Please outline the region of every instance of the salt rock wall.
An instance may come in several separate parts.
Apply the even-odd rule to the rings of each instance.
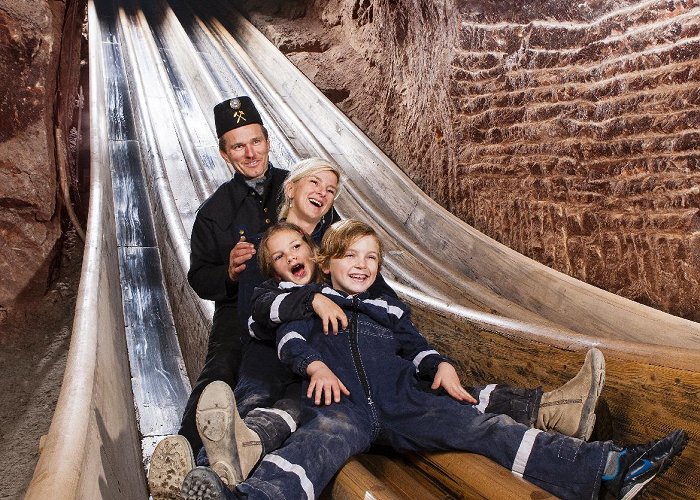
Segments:
[[[252,21],[275,43],[431,197],[460,218],[504,244],[555,269],[602,288],[677,315],[700,321],[700,7],[694,0],[565,2],[528,1],[318,0],[280,9],[256,1],[245,4]]]
[[[0,277],[0,320],[22,300],[31,300],[45,291],[60,243],[61,231],[60,204],[57,200],[57,175],[54,131],[57,127],[68,130],[77,99],[80,40],[80,27],[83,20],[84,2],[59,1],[13,2],[2,0],[0,4],[0,60],[3,74],[0,80]],[[65,28],[70,36],[62,37]]]

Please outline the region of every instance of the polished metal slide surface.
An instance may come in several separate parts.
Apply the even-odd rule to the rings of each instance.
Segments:
[[[285,168],[298,159],[314,155],[333,158],[346,173],[346,181],[336,206],[342,215],[371,221],[387,244],[386,275],[414,309],[416,322],[465,371],[522,383],[523,369],[512,375],[515,352],[543,384],[564,381],[589,345],[599,345],[610,359],[611,402],[619,406],[624,435],[637,436],[646,425],[629,404],[629,389],[636,381],[654,377],[670,387],[668,394],[692,394],[700,385],[700,326],[599,290],[531,261],[467,226],[428,198],[281,54],[224,0],[89,1],[91,113],[91,181],[90,220],[71,350],[58,407],[27,498],[146,498],[144,468],[158,439],[177,430],[190,384],[202,368],[213,305],[198,298],[188,286],[189,236],[198,205],[233,174],[218,154],[211,108],[225,98],[247,93],[256,101],[271,136],[273,164]],[[685,421],[685,408],[667,422]],[[541,357],[557,368],[545,370]],[[686,410],[692,415],[698,404]]]

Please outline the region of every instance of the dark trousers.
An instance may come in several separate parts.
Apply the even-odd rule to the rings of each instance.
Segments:
[[[209,336],[207,353],[204,366],[197,380],[193,386],[182,417],[181,427],[177,434],[183,435],[190,443],[195,454],[202,448],[202,443],[196,428],[196,407],[202,392],[209,383],[219,380],[226,382],[232,389],[236,386],[241,359],[242,347],[241,338],[237,316],[237,307],[232,304],[224,304],[215,310],[211,331]]]
[[[245,416],[253,409],[273,406],[277,401],[285,399],[293,400],[297,405],[301,405],[301,378],[290,371],[288,367],[279,361],[275,346],[270,344],[251,339],[245,344],[239,374],[239,380],[234,391],[240,415]]]
[[[399,451],[459,450],[477,453],[489,458],[549,492],[565,499],[594,498],[598,491],[610,444],[601,442],[587,443],[581,440],[553,433],[546,433],[517,422],[508,416],[482,412],[478,407],[457,402],[448,396],[432,394],[415,385],[409,390],[398,390],[395,398],[386,396],[379,402],[368,403],[366,399],[349,397],[339,403],[324,407],[306,406],[302,424],[280,449],[264,457],[252,476],[236,487],[236,496],[240,498],[288,498],[311,499],[317,498],[333,476],[351,456],[366,451],[373,442],[387,444]]]

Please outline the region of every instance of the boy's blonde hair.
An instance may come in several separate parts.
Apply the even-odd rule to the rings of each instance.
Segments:
[[[258,251],[258,256],[260,268],[264,276],[269,278],[278,277],[274,269],[270,252],[267,246],[267,242],[273,235],[283,231],[291,231],[299,234],[303,242],[307,244],[311,249],[314,267],[311,271],[311,282],[318,282],[322,277],[315,259],[315,255],[317,250],[317,246],[311,237],[303,231],[300,227],[295,224],[284,221],[270,226],[266,231],[261,239]]]
[[[290,172],[283,184],[282,191],[284,198],[279,207],[278,212],[278,219],[285,219],[289,211],[291,201],[288,197],[288,186],[299,181],[303,178],[312,175],[325,171],[330,171],[334,173],[338,180],[336,194],[336,198],[341,188],[342,174],[338,166],[332,162],[318,157],[312,157],[298,162],[290,168]]]
[[[354,219],[345,219],[337,222],[331,225],[324,234],[321,244],[321,248],[317,251],[315,261],[323,268],[328,269],[331,259],[343,257],[348,248],[353,242],[359,238],[367,236],[372,236],[377,241],[379,253],[378,258],[378,270],[380,270],[383,262],[383,247],[382,243],[374,229],[364,222]]]

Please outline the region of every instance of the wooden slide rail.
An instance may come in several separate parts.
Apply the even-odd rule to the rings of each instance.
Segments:
[[[195,207],[229,173],[216,159],[210,111],[216,102],[236,91],[257,96],[276,145],[272,161],[283,166],[298,156],[331,156],[347,173],[348,183],[337,203],[342,214],[374,221],[388,245],[387,270],[414,311],[415,321],[437,347],[455,359],[463,375],[477,384],[496,380],[527,386],[541,384],[550,389],[575,373],[588,346],[599,345],[608,357],[608,383],[604,394],[613,414],[617,438],[640,440],[683,425],[691,432],[691,446],[658,489],[670,498],[683,498],[700,490],[700,425],[697,421],[700,355],[697,347],[698,325],[642,306],[589,286],[521,257],[452,217],[424,195],[295,68],[225,2],[151,2],[141,5],[135,0],[118,12],[129,71],[130,87],[141,134],[140,144],[165,281],[170,293],[170,303],[190,378],[199,372],[211,318],[211,306],[197,298],[185,283],[189,237]],[[108,156],[104,140],[109,107],[103,87],[106,77],[99,57],[91,57],[91,195],[88,234],[71,349],[60,399],[27,498],[143,498],[147,496],[141,459],[148,461],[148,445],[139,441],[125,342]],[[545,498],[547,494],[483,458],[463,453],[436,453],[402,457],[366,455],[351,460],[324,494],[333,498],[402,498],[420,490],[422,498]],[[90,49],[103,43],[95,2],[89,2]],[[659,336],[674,347],[653,346],[638,341],[657,332],[669,332]],[[159,11],[160,27],[149,27],[144,12]],[[187,16],[190,8],[198,10],[184,29],[177,17]],[[184,95],[195,104],[186,114],[181,112]],[[229,75],[231,66],[242,74],[238,82]],[[166,70],[161,59],[175,51]],[[171,91],[167,80],[182,77]],[[190,167],[189,173],[176,170],[179,163]],[[216,11],[226,22],[210,16]]]
[[[83,262],[70,348],[61,391],[48,434],[44,440],[39,460],[25,499],[42,499],[147,498],[147,490],[142,467],[138,430],[134,411],[126,349],[117,254],[114,210],[106,140],[106,111],[103,87],[93,83],[103,81],[103,68],[99,59],[90,63],[91,155],[91,180],[89,213]],[[90,8],[90,45],[100,45],[100,40],[92,2]]]

